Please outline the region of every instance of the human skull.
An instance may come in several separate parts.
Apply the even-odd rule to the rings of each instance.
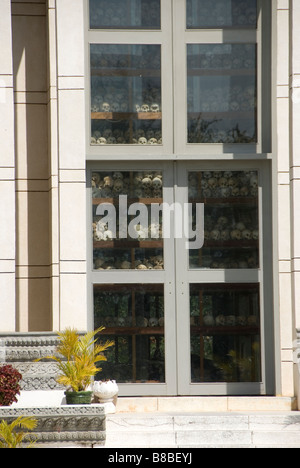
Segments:
[[[252,238],[252,234],[250,230],[248,229],[246,229],[242,231],[242,238],[245,240],[251,240]]]
[[[158,325],[158,319],[154,317],[152,317],[148,320],[150,321],[148,322],[150,327],[157,327]]]
[[[240,194],[240,189],[238,187],[234,186],[233,186],[231,190],[231,193],[233,197],[238,197]]]
[[[121,268],[124,269],[131,269],[131,264],[130,262],[125,260],[125,262],[124,260],[121,264]]]
[[[120,110],[120,106],[118,102],[113,102],[111,106],[112,113],[113,112],[119,112]]]
[[[235,228],[241,231],[245,230],[246,228],[244,223],[242,222],[238,222],[237,224],[236,222]]]
[[[259,236],[258,229],[257,231],[256,229],[252,231],[252,239],[254,240],[258,240]]]
[[[248,324],[254,326],[252,325],[257,325],[257,317],[254,315],[250,315],[248,318]]]
[[[237,316],[236,321],[237,325],[242,326],[246,326],[247,324],[247,318],[245,316],[241,315],[239,316]]]
[[[102,137],[100,137],[99,139],[98,137],[97,144],[103,145],[107,144],[107,142],[106,138]]]
[[[212,230],[210,234],[210,238],[213,240],[219,240],[220,238],[220,231],[216,229],[215,229],[213,230]]]
[[[143,104],[141,107],[141,112],[149,112],[150,110],[150,108],[148,104]]]
[[[105,177],[104,178],[104,188],[108,187],[111,188],[113,187],[114,183],[113,178],[111,176],[107,176]]]
[[[148,140],[148,144],[152,145],[156,145],[158,143],[156,138],[151,138]]]
[[[220,233],[220,238],[222,241],[226,241],[230,239],[230,235],[229,230],[222,230]]]
[[[104,232],[103,236],[103,240],[108,241],[108,240],[112,240],[114,239],[114,235],[113,235],[112,231],[108,230]]]
[[[141,188],[137,188],[136,190],[135,188],[134,195],[136,198],[142,198],[143,196],[143,190]]]
[[[158,321],[159,326],[162,327],[164,326],[164,317],[160,317]]]
[[[224,326],[226,322],[225,321],[225,316],[221,314],[217,316],[216,319],[216,325],[219,326]]]
[[[213,178],[209,178],[208,183],[209,187],[212,189],[216,188],[218,184],[218,182],[216,178],[212,177]]]
[[[105,101],[102,105],[102,111],[105,112],[110,112],[110,104],[106,102]]]
[[[218,182],[219,186],[220,187],[222,188],[227,187],[228,183],[227,185],[227,179],[225,177],[221,177]]]
[[[233,177],[233,175],[232,171],[224,171],[223,176],[224,178],[229,179]]]
[[[241,235],[241,231],[237,229],[235,229],[231,231],[230,236],[232,240],[240,240],[242,236]]]
[[[155,177],[152,181],[152,185],[154,189],[161,189],[162,185],[162,181],[161,178],[157,177]]]
[[[203,319],[203,323],[207,326],[214,326],[215,324],[215,320],[213,316],[214,315],[208,314],[206,315],[204,315]]]
[[[160,106],[158,104],[154,103],[153,103],[150,108],[151,112],[158,113],[160,110]]]
[[[114,181],[114,183],[113,188],[115,192],[119,193],[123,190],[124,186],[123,181],[120,179],[118,179]]]
[[[218,225],[220,225],[222,227],[226,226],[228,223],[228,218],[225,216],[220,216],[218,219]]]
[[[144,137],[140,137],[138,141],[138,144],[145,145],[148,143],[146,138]]]
[[[236,319],[234,315],[230,315],[226,317],[226,325],[233,326],[235,326],[236,322]]]
[[[148,325],[148,321],[146,317],[138,316],[136,319],[136,325],[139,327],[147,327]]]
[[[125,318],[121,317],[118,317],[117,321],[117,325],[123,327],[126,325],[126,321]]]
[[[122,172],[114,172],[113,177],[114,180],[121,180],[123,179],[123,175]]]
[[[135,107],[136,112],[141,112],[141,106],[138,104],[136,104]]]
[[[246,196],[245,197],[249,195],[249,190],[247,186],[242,186],[244,187],[241,187],[240,191],[240,195],[242,196]]]
[[[228,187],[221,187],[220,190],[220,197],[225,198],[231,197],[230,196],[230,188]]]
[[[250,187],[255,188],[259,187],[258,186],[258,180],[257,175],[252,175],[250,179]]]
[[[148,177],[144,177],[142,180],[142,184],[143,188],[151,188],[152,184],[152,180]]]

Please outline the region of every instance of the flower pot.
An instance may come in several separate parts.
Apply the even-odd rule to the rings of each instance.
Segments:
[[[115,380],[110,380],[108,381],[95,381],[93,385],[93,391],[94,395],[98,398],[99,402],[102,403],[113,402],[114,399],[118,393],[118,387]]]
[[[91,404],[92,398],[92,392],[90,391],[84,391],[78,392],[66,391],[65,393],[66,397],[66,401],[68,405],[80,405]]]

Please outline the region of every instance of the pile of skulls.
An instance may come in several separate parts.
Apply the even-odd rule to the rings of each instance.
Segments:
[[[91,139],[91,145],[109,145],[128,144],[151,145],[162,145],[162,134],[161,130],[144,129],[139,129],[131,133],[129,130],[125,131],[118,129],[112,130],[106,129],[101,131],[97,130],[93,131]]]
[[[158,317],[151,317],[149,318],[141,316],[137,316],[134,320],[131,316],[127,317],[123,317],[105,316],[102,321],[104,326],[109,328],[116,327],[133,327],[131,326],[138,327],[164,327],[164,317],[156,318]]]
[[[130,173],[126,172],[115,171],[110,173],[94,172],[92,175],[92,194],[93,198],[112,198],[117,197],[120,195],[126,195],[133,198],[161,198],[163,185],[162,174],[159,172],[153,172],[149,171],[145,172],[134,172]]]
[[[204,171],[200,179],[196,172],[189,175],[189,198],[196,198],[198,197],[205,198],[253,197],[257,197],[258,191],[258,175],[256,171],[226,171]]]
[[[133,263],[127,260],[120,259],[116,259],[108,256],[103,255],[100,257],[94,257],[94,270],[108,270],[119,269],[128,270],[132,269],[141,270],[162,270],[164,267],[163,259],[162,255],[151,256],[144,258],[141,260],[135,260]]]
[[[221,88],[221,87],[203,90],[202,94],[198,102],[195,98],[194,93],[188,93],[188,108],[189,112],[211,112],[215,113],[224,112],[236,112],[243,111],[241,112],[253,111],[256,106],[256,92],[254,86],[251,85],[244,87],[236,85],[230,88]]]

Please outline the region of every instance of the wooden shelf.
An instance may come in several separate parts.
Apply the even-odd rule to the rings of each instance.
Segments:
[[[201,111],[195,112],[188,112],[188,116],[189,120],[194,119],[199,119],[199,115],[203,120],[216,119],[214,118],[225,119],[236,119],[240,120],[245,119],[252,119],[255,114],[256,116],[256,109],[254,108],[253,110],[243,111],[239,110],[235,111],[231,111],[221,112],[222,111],[208,112]]]
[[[138,249],[136,248],[151,249],[163,249],[163,240],[120,240],[114,239],[116,240],[98,241],[94,241],[93,244],[94,249],[114,249],[118,248],[119,249],[131,248]]]
[[[219,69],[199,68],[188,68],[188,77],[193,76],[251,76],[255,76],[256,72],[256,69],[250,69],[252,68],[246,69],[223,68]]]
[[[91,119],[94,120],[162,120],[162,112],[91,112]]]
[[[127,201],[131,204],[136,203],[140,203],[146,205],[150,205],[156,203],[156,204],[160,204],[164,201],[163,200],[162,198],[142,198],[128,197]],[[97,205],[105,203],[111,204],[115,205],[115,206],[119,204],[119,198],[93,198],[93,205]]]
[[[126,327],[117,326],[115,327],[105,328],[101,333],[101,335],[113,335],[111,334],[118,335],[154,335],[152,334],[159,335],[163,335],[164,333],[164,327]]]
[[[230,326],[226,325],[224,326],[191,326],[191,334],[198,334],[211,336],[212,335],[235,334],[241,335],[246,334],[259,334],[261,329],[257,326]]]

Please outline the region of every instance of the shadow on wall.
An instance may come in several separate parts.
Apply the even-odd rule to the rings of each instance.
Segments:
[[[22,11],[18,11],[19,7],[16,3],[12,9],[12,33],[14,78],[15,127],[16,169],[16,226],[17,274],[16,278],[17,304],[16,316],[17,331],[51,331],[51,267],[50,220],[49,173],[48,128],[48,100],[47,31],[46,4],[44,16],[27,16]],[[40,4],[32,7],[42,9]]]

